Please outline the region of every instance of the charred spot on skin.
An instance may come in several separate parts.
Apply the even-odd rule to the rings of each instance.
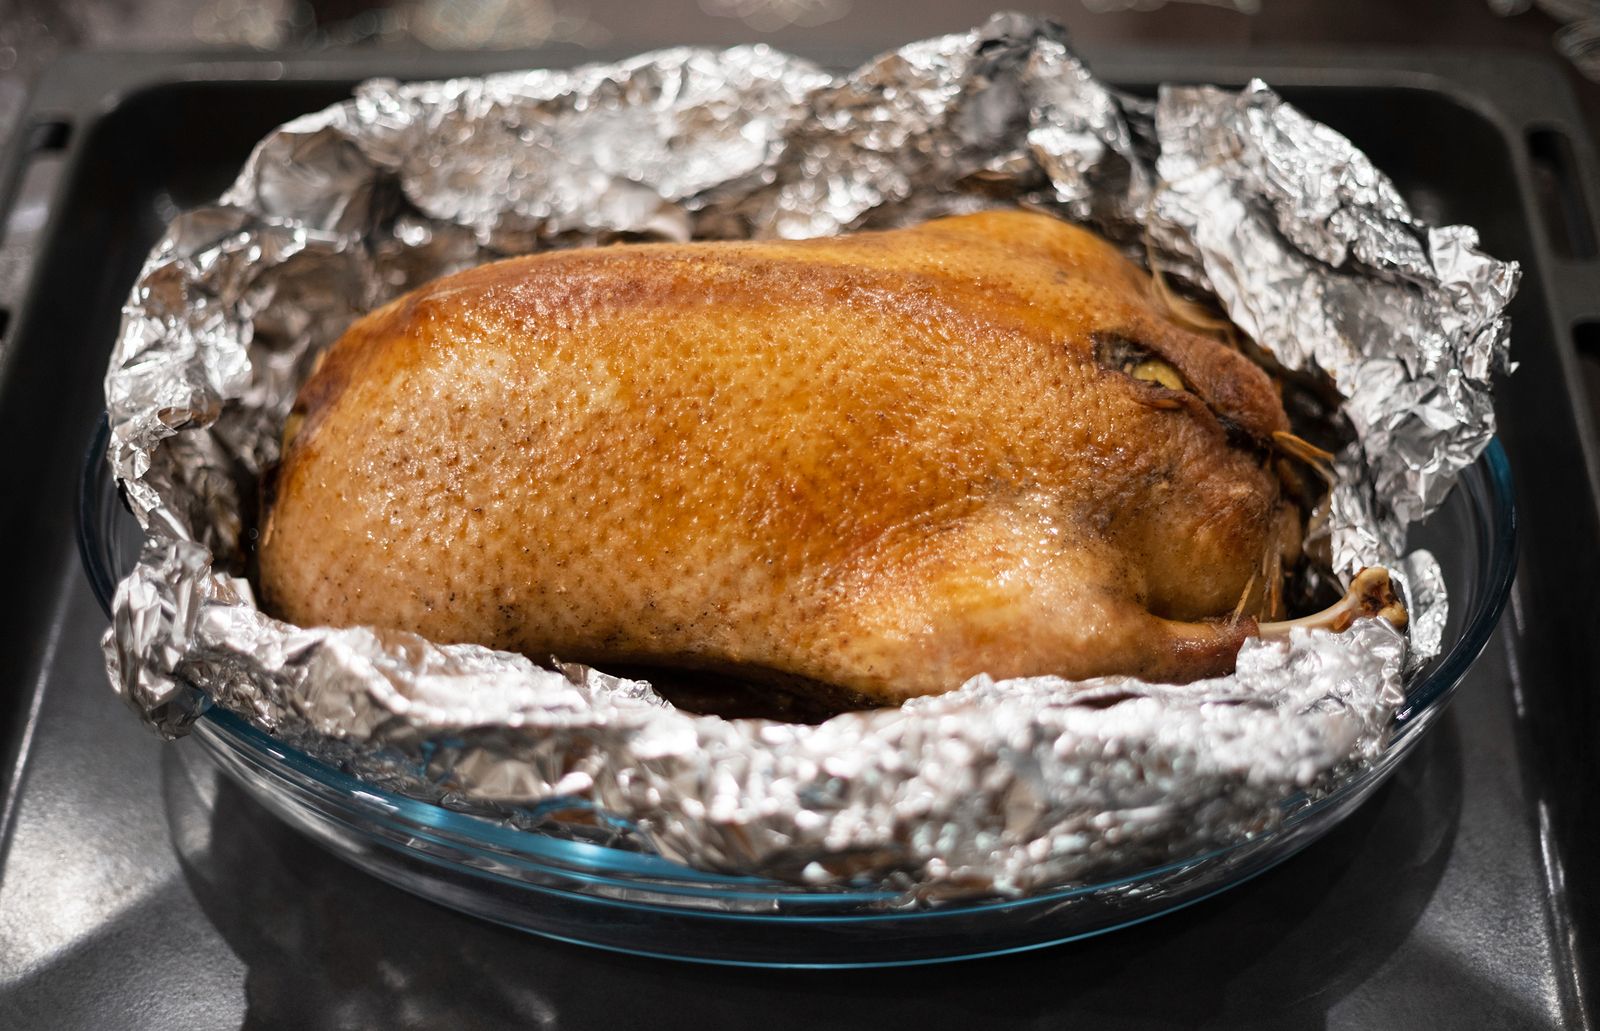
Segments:
[[[1135,366],[1158,359],[1153,350],[1120,331],[1095,330],[1090,336],[1096,363],[1107,370],[1128,373]]]
[[[1114,331],[1096,331],[1090,335],[1096,363],[1107,371],[1119,372],[1148,385],[1149,392],[1136,398],[1141,404],[1164,410],[1177,410],[1187,407],[1186,395],[1199,401],[1213,416],[1222,430],[1230,447],[1266,458],[1273,454],[1270,442],[1259,439],[1236,420],[1203,399],[1187,384],[1178,370],[1147,347],[1126,334]]]
[[[1178,370],[1147,347],[1127,335],[1113,331],[1094,331],[1091,336],[1095,361],[1101,368],[1128,376],[1153,388],[1150,392],[1136,398],[1140,403],[1163,410],[1176,410],[1184,407],[1183,394],[1193,394]]]
[[[1213,413],[1225,433],[1228,444],[1233,448],[1252,452],[1263,458],[1269,457],[1272,453],[1270,448],[1236,421],[1224,414],[1213,411]]]
[[[1188,392],[1189,388],[1176,368],[1160,357],[1150,348],[1124,334],[1113,331],[1096,331],[1091,334],[1095,362],[1103,368],[1130,376],[1135,379],[1175,391]]]

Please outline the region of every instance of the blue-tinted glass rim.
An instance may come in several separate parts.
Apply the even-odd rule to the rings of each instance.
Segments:
[[[1397,725],[1396,739],[1406,734],[1422,715],[1452,693],[1485,649],[1509,599],[1518,563],[1517,525],[1513,476],[1508,457],[1498,438],[1493,438],[1474,465],[1486,471],[1487,497],[1476,498],[1482,516],[1486,516],[1489,524],[1477,538],[1478,560],[1484,583],[1470,600],[1473,604],[1460,639],[1438,660],[1434,668],[1407,693],[1407,699],[1394,718]],[[1472,482],[1460,482],[1458,488],[1472,489]]]
[[[552,869],[566,879],[622,887],[648,885],[652,891],[706,898],[728,897],[755,900],[767,891],[776,900],[805,899],[811,905],[849,907],[897,897],[892,892],[819,890],[784,882],[697,870],[655,855],[565,839],[513,827],[391,792],[342,772],[282,742],[225,709],[210,708],[199,719],[247,752],[276,760],[335,795],[351,799],[362,795],[415,826],[448,833],[457,845],[475,841],[512,854],[553,863]],[[1470,476],[1460,485],[1470,490],[1475,511],[1489,523],[1476,540],[1483,580],[1460,638],[1410,692],[1398,715],[1390,752],[1407,747],[1410,729],[1451,695],[1486,646],[1507,601],[1516,566],[1516,526],[1512,474],[1503,446],[1494,438],[1472,468],[1483,470],[1485,491],[1473,490]],[[110,430],[103,415],[85,461],[79,485],[77,531],[81,559],[96,599],[109,618],[117,581],[109,549],[107,448]],[[1246,841],[1125,876],[1016,899],[987,900],[923,911],[864,914],[859,916],[786,914],[779,917],[697,911],[698,915],[758,919],[881,920],[1009,908],[1058,901],[1156,877],[1217,858],[1255,843]],[[1274,834],[1282,833],[1366,786],[1387,768],[1379,764],[1315,801],[1288,799],[1289,818]],[[648,909],[662,906],[585,895],[591,901]],[[525,885],[545,892],[560,889]]]

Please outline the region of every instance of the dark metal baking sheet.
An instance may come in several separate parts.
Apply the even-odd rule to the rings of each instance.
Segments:
[[[1529,271],[1515,308],[1517,373],[1500,391],[1504,438],[1518,475],[1524,555],[1510,615],[1446,716],[1386,788],[1325,841],[1244,887],[1142,927],[1040,953],[925,970],[793,974],[708,968],[616,956],[509,932],[448,912],[365,877],[282,826],[211,771],[192,744],[159,744],[109,696],[96,644],[103,622],[71,553],[72,482],[100,404],[100,380],[125,290],[166,218],[224,188],[253,141],[277,122],[343,97],[352,81],[375,74],[420,78],[608,57],[551,50],[537,54],[413,55],[386,53],[280,59],[95,54],[68,57],[40,84],[0,193],[7,206],[31,161],[44,154],[62,169],[28,294],[0,304],[0,482],[31,484],[25,495],[0,495],[0,536],[13,560],[0,608],[0,1027],[733,1026],[807,1027],[1084,1026],[1588,1027],[1600,928],[1600,853],[1592,785],[1600,784],[1596,687],[1600,685],[1600,468],[1577,346],[1600,335],[1594,154],[1557,68],[1513,54],[1089,54],[1103,74],[1134,87],[1166,79],[1238,83],[1255,73],[1363,145],[1428,218],[1477,224],[1490,252],[1523,260]],[[838,65],[861,55],[811,55]]]

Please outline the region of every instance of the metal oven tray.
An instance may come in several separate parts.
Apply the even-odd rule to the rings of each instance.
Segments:
[[[1517,472],[1523,556],[1509,616],[1441,722],[1378,795],[1315,847],[1251,883],[1168,918],[1079,944],[943,969],[805,974],[703,968],[604,954],[509,932],[432,906],[360,874],[277,822],[200,758],[192,742],[163,747],[109,696],[96,643],[104,623],[71,551],[74,478],[100,406],[100,380],[123,298],[142,258],[170,215],[219,193],[256,139],[278,122],[337,100],[364,76],[437,77],[623,56],[556,50],[531,54],[266,57],[71,55],[38,86],[0,190],[6,208],[41,161],[59,171],[27,292],[0,307],[0,482],[31,486],[0,497],[10,585],[0,601],[0,1027],[68,1027],[557,1025],[842,1027],[1062,1025],[1587,1026],[1600,980],[1600,856],[1588,785],[1600,783],[1596,687],[1600,682],[1600,470],[1593,429],[1600,379],[1600,289],[1594,155],[1557,67],[1511,54],[1100,54],[1100,72],[1135,89],[1165,79],[1237,84],[1256,74],[1361,144],[1427,218],[1478,225],[1489,252],[1523,261],[1528,273],[1514,310],[1517,374],[1501,388],[1502,438]],[[850,65],[860,54],[811,54],[831,64]]]

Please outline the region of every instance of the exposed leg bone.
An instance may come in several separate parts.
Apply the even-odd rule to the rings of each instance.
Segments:
[[[1408,621],[1408,615],[1394,588],[1387,570],[1382,567],[1367,567],[1358,572],[1346,594],[1340,601],[1318,613],[1292,620],[1259,624],[1260,637],[1271,639],[1286,638],[1294,628],[1321,629],[1337,633],[1345,630],[1358,618],[1381,615],[1398,629],[1404,629]]]

